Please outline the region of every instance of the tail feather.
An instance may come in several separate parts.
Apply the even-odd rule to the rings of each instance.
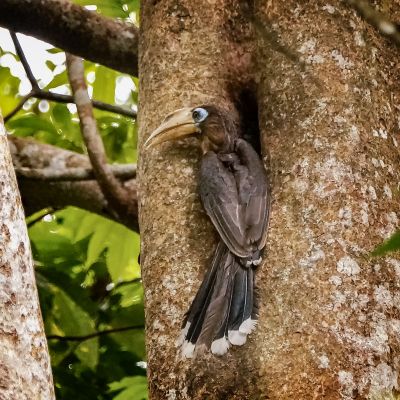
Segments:
[[[182,346],[182,353],[184,357],[190,358],[204,349],[211,349],[212,354],[221,355],[226,354],[230,344],[241,345],[245,343],[247,336],[254,328],[258,312],[254,300],[254,278],[252,268],[244,268],[237,259],[221,241],[217,248],[209,270],[184,319],[182,333],[176,344]]]
[[[254,285],[253,294],[253,306],[252,315],[252,319],[257,320],[258,320],[259,314],[259,291],[254,282],[253,285]]]
[[[242,269],[241,274],[238,278],[235,287],[235,292],[236,304],[231,314],[228,333],[228,337],[230,342],[235,345],[242,345],[246,342],[248,333],[249,335],[255,327],[257,321],[253,318],[254,298],[254,273],[252,268]]]
[[[226,320],[226,316],[229,315],[229,311],[235,271],[237,267],[237,263],[234,256],[227,250],[227,257],[223,260],[224,262],[219,269],[213,295],[209,305],[207,311],[198,341],[198,345],[203,345],[207,348],[209,348],[214,340],[224,337],[224,332]]]
[[[209,293],[212,289],[215,281],[215,277],[222,258],[225,252],[225,247],[221,241],[217,247],[211,263],[211,265],[205,276],[197,293],[190,307],[185,316],[182,326],[183,328],[186,324],[186,322],[192,323],[197,316],[200,312]]]
[[[244,305],[246,301],[247,283],[247,272],[244,268],[240,268],[235,276],[234,291],[233,301],[229,317],[228,328],[228,338],[230,343],[236,345],[243,345],[246,340],[246,335],[241,335],[239,331],[239,327],[242,322],[243,305]]]
[[[212,260],[211,265],[205,276],[197,293],[189,309],[186,314],[182,326],[181,336],[176,340],[176,345],[180,346],[188,342],[195,343],[199,335],[204,319],[206,311],[211,299],[218,269],[222,258],[225,253],[225,247],[221,241],[218,245]],[[186,346],[185,347],[190,348],[190,346]]]
[[[246,300],[243,309],[242,322],[240,326],[239,325],[239,330],[241,333],[248,334],[254,330],[256,322],[252,318],[253,309],[254,305],[254,273],[252,268],[247,268],[247,285]]]
[[[223,312],[223,320],[220,328],[215,335],[213,340],[211,344],[211,353],[218,355],[222,355],[226,353],[230,346],[230,342],[228,340],[228,335],[229,319],[232,307],[234,303],[234,284],[237,273],[240,267],[236,262],[236,265],[231,266],[232,270],[229,279],[230,279],[229,286],[227,292],[225,296],[225,301],[227,305],[227,309]]]

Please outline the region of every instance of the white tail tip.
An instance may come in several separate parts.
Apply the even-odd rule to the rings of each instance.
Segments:
[[[187,341],[184,341],[182,348],[182,356],[185,358],[193,358],[194,354],[195,344],[191,343]]]
[[[250,318],[249,318],[242,322],[242,323],[239,328],[239,331],[244,334],[249,334],[255,329],[257,322],[258,321]]]
[[[234,331],[228,331],[228,338],[230,343],[234,345],[240,346],[244,344],[246,342],[247,338],[247,334],[241,332],[237,330],[232,330]]]
[[[216,355],[222,355],[226,353],[228,351],[229,347],[229,343],[225,336],[221,338],[216,340],[212,342],[211,347],[211,352]]]

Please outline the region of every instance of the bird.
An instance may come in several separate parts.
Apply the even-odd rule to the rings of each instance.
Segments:
[[[203,208],[217,231],[220,239],[199,289],[183,321],[181,333],[177,343],[184,358],[190,358],[210,350],[213,355],[223,356],[232,345],[240,346],[245,343],[249,334],[255,329],[258,316],[258,308],[254,277],[254,271],[261,262],[267,236],[271,203],[271,190],[262,160],[251,144],[242,138],[239,126],[232,114],[221,107],[211,104],[193,107],[187,107],[177,110],[166,116],[160,126],[152,132],[143,145],[146,150],[165,142],[195,136],[199,138],[202,155],[198,181],[198,189]]]

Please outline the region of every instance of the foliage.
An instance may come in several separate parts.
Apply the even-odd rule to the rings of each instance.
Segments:
[[[127,327],[139,328],[97,337],[88,340],[72,341],[49,340],[49,344],[58,399],[68,399],[72,397],[79,399],[113,399],[114,393],[107,388],[115,381],[121,381],[128,376],[138,376],[144,379],[145,370],[139,366],[144,359],[144,334],[143,293],[140,281],[140,268],[137,262],[139,251],[138,235],[120,225],[100,217],[75,208],[68,208],[43,218],[29,229],[36,268],[37,280],[47,336],[83,336],[105,330]],[[136,386],[125,390],[138,390]],[[141,390],[141,396],[145,397],[145,390]],[[113,385],[113,391],[120,387]]]
[[[382,256],[390,252],[399,251],[400,249],[400,231],[397,231],[387,240],[383,243],[376,247],[376,249],[372,252],[372,256]]]
[[[135,18],[139,8],[139,0],[73,0],[74,3],[84,6],[95,6],[98,12],[102,13],[101,14],[116,18],[124,18],[122,19],[131,18]]]
[[[147,398],[146,371],[145,367],[143,293],[138,262],[139,248],[139,238],[137,234],[114,222],[79,209],[71,207],[54,213],[41,212],[27,219],[31,241],[40,300],[51,356],[57,399],[94,399],[139,400]],[[25,105],[6,125],[8,132],[21,137],[33,137],[37,140],[82,153],[86,152],[81,137],[75,106],[31,99]],[[90,91],[95,99],[126,107],[137,106],[137,79],[89,62],[85,62],[85,71]],[[104,111],[94,110],[109,161],[122,163],[136,162],[137,126],[131,119]],[[18,58],[10,46],[2,46],[0,41],[0,107],[3,117],[12,111],[27,92],[27,81]],[[41,87],[61,94],[70,94],[62,51],[48,47],[42,63],[48,77],[36,76]],[[137,21],[139,0],[74,0],[78,5],[97,6],[97,12],[112,17]],[[96,334],[103,331],[116,330],[121,328],[130,328],[120,332]],[[75,337],[75,340],[63,340],[62,337]],[[84,337],[93,334],[91,338]]]

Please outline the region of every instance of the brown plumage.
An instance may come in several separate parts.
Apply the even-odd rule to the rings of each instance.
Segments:
[[[204,208],[221,238],[213,257],[210,267],[196,296],[184,319],[182,334],[178,342],[182,347],[183,356],[190,357],[202,350],[211,348],[212,353],[222,355],[228,350],[230,344],[241,345],[245,343],[248,334],[254,329],[257,317],[257,308],[255,304],[253,269],[260,264],[267,233],[270,205],[270,190],[262,162],[256,152],[249,143],[239,137],[237,126],[228,115],[214,106],[180,109],[168,116],[160,127],[150,136],[145,145],[150,147],[163,141],[186,137],[192,134],[200,134],[203,153],[199,177],[199,192]]]

